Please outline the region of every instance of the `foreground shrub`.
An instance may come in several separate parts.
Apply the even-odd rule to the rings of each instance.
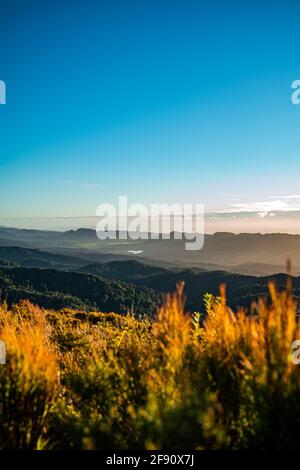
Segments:
[[[42,447],[79,449],[184,448],[202,449],[251,448],[298,448],[297,431],[300,420],[300,369],[291,360],[293,340],[300,339],[296,305],[289,290],[279,293],[271,284],[269,301],[261,299],[246,312],[243,308],[234,313],[226,304],[225,288],[221,289],[221,297],[205,296],[206,311],[204,317],[198,313],[186,314],[184,307],[183,286],[179,286],[176,294],[167,296],[154,321],[137,320],[131,315],[124,316],[93,312],[87,313],[70,310],[44,312],[28,303],[22,303],[12,311],[1,310],[1,337],[7,344],[7,365],[0,366],[1,406],[1,423],[0,440],[2,448],[38,448]]]
[[[44,429],[55,394],[58,379],[55,355],[47,334],[47,328],[42,311],[27,302],[23,302],[11,312],[7,312],[4,308],[0,310],[0,336],[6,347],[6,364],[0,367],[0,449],[40,449],[46,443]]]

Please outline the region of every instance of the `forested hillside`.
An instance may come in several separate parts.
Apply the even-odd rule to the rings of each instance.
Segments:
[[[104,312],[114,311],[123,314],[133,310],[136,315],[153,315],[159,303],[159,295],[150,289],[136,286],[116,280],[105,280],[93,275],[49,269],[21,268],[0,267],[0,287],[2,291],[2,300],[6,299],[10,305],[22,299],[28,299],[32,302],[44,307],[57,309],[68,308],[74,308],[85,309],[89,311],[100,309]]]

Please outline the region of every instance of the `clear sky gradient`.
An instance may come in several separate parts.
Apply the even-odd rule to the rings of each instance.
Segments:
[[[0,105],[0,218],[21,217],[68,217],[94,215],[100,202],[115,202],[120,194],[128,195],[129,202],[196,202],[205,204],[207,211],[257,211],[261,213],[274,210],[300,209],[300,154],[299,149],[300,107],[291,103],[291,83],[300,77],[299,31],[300,27],[300,4],[296,1],[234,1],[94,0],[28,1],[0,0],[0,77],[7,85],[7,105]]]

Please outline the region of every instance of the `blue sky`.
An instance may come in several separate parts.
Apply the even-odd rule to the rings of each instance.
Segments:
[[[257,2],[164,1],[96,0],[31,1],[2,0],[0,8],[0,77],[7,85],[7,105],[0,105],[0,217],[69,217],[94,215],[99,202],[115,202],[120,194],[128,195],[129,202],[196,202],[205,204],[207,211],[254,211],[300,209],[299,156],[300,107],[291,104],[291,83],[300,77],[299,34],[300,4],[295,1]]]

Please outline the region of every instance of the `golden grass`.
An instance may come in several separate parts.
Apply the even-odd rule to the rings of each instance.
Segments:
[[[0,309],[0,339],[6,343],[7,365],[0,365],[0,417],[1,421],[0,448],[145,448],[152,449],[185,447],[202,449],[219,448],[298,448],[297,431],[300,422],[300,369],[291,360],[293,340],[300,338],[296,304],[292,297],[289,286],[285,292],[280,293],[270,284],[270,300],[262,299],[247,312],[243,308],[234,313],[226,304],[225,288],[221,288],[221,297],[205,296],[206,313],[203,322],[199,314],[190,315],[185,312],[182,284],[174,295],[168,295],[154,322],[134,319],[132,315],[122,316],[116,314],[88,313],[69,310],[58,312],[42,310],[26,301],[9,310],[4,306]]]
[[[33,306],[28,302],[23,302],[11,311],[0,309],[0,336],[6,347],[6,364],[0,367],[0,390],[1,400],[0,404],[1,424],[0,448],[26,448],[31,449],[43,447],[43,428],[58,386],[58,380],[59,376],[57,367],[55,350],[49,338],[48,329],[44,313],[38,308]]]

